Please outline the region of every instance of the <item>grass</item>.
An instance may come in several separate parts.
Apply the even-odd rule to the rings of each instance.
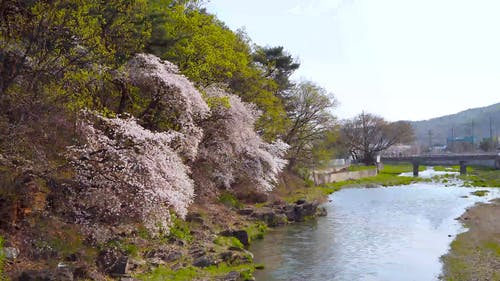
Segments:
[[[470,194],[475,196],[482,197],[486,195],[489,191],[487,190],[479,190],[475,191],[470,193]]]
[[[376,185],[386,186],[407,185],[415,182],[424,181],[424,179],[412,177],[399,176],[401,173],[410,172],[414,169],[411,164],[403,164],[401,165],[384,165],[383,169],[376,176],[363,178],[354,180],[349,180],[333,183],[326,184],[325,187],[330,188],[330,190],[337,190],[343,187],[354,187]],[[419,169],[425,170],[425,167],[420,167]]]
[[[174,270],[165,266],[160,266],[147,273],[136,276],[139,280],[150,281],[161,281],[165,280],[174,281],[180,281],[191,280],[201,278],[211,278],[208,280],[213,280],[218,277],[224,276],[230,272],[235,271],[239,272],[242,280],[251,280],[253,272],[255,268],[253,264],[247,264],[232,266],[225,264],[221,264],[217,265],[211,266],[205,268],[187,267],[176,270]]]
[[[226,248],[230,247],[234,247],[242,249],[244,248],[244,246],[237,238],[233,237],[217,236],[215,240],[214,239],[214,244],[225,247]]]
[[[454,172],[459,172],[460,170],[460,166],[456,165],[458,166],[433,166],[433,168],[435,171],[439,171]]]
[[[477,239],[473,239],[467,232],[458,235],[454,241],[450,244],[450,252],[441,258],[444,264],[444,280],[449,281],[476,280],[485,280],[500,281],[500,271],[492,269],[490,264],[486,261],[496,260],[500,259],[500,244],[492,240],[477,242]]]
[[[480,167],[474,166],[470,166],[472,167],[467,167],[467,174],[458,177],[464,181],[464,185],[468,186],[481,187],[500,187],[500,170],[496,170],[492,168]]]
[[[263,239],[264,237],[264,235],[267,230],[267,225],[263,222],[257,222],[250,224],[245,230],[247,231],[250,243],[255,240],[258,239]]]
[[[181,240],[187,242],[191,242],[193,238],[190,231],[189,223],[183,220],[178,218],[175,214],[171,214],[171,219],[173,223],[170,229],[169,235],[169,238],[173,238]]]
[[[358,171],[369,170],[376,169],[376,166],[372,165],[367,166],[365,165],[352,165],[348,167],[348,171]]]
[[[327,185],[323,185],[321,186],[317,186],[304,188],[295,190],[292,194],[288,195],[283,198],[286,202],[291,203],[295,202],[300,199],[304,199],[309,202],[316,201],[322,201],[330,194],[340,189],[340,187],[331,186]]]
[[[226,206],[231,208],[240,209],[244,207],[242,203],[237,200],[231,193],[227,192],[223,192],[219,197],[218,199],[219,203],[221,203]]]

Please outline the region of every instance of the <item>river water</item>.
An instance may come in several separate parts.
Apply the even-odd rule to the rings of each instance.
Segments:
[[[481,197],[474,196],[469,193],[479,188],[449,187],[434,183],[418,183],[413,185],[382,188],[352,188],[340,190],[330,196],[330,202],[324,205],[327,209],[328,216],[316,220],[275,229],[269,232],[263,240],[255,242],[251,249],[255,256],[255,262],[265,264],[265,270],[256,270],[255,275],[257,281],[290,280],[322,281],[327,280],[350,281],[359,280],[396,281],[413,280],[417,281],[438,280],[442,267],[439,257],[447,252],[449,245],[456,235],[464,230],[457,218],[469,207],[478,202],[484,202],[500,196],[500,189],[491,189],[487,196]]]

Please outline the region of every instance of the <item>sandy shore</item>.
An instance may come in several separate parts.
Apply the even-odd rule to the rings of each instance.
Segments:
[[[478,204],[468,210],[459,218],[469,230],[457,236],[455,240],[452,242],[450,252],[442,257],[444,265],[444,273],[443,280],[456,281],[466,280],[467,281],[500,281],[500,198],[487,204]]]

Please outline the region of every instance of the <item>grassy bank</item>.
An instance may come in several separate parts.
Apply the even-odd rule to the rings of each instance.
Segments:
[[[466,232],[459,234],[451,244],[449,253],[442,257],[443,265],[443,280],[450,281],[489,280],[496,281],[500,280],[500,236],[497,234],[500,233],[500,201],[498,200],[491,204],[481,204],[467,210],[459,219],[470,229]]]
[[[385,186],[406,185],[417,182],[426,180],[425,179],[413,177],[414,176],[398,176],[402,173],[410,172],[414,169],[411,164],[404,164],[396,165],[386,164],[382,169],[376,176],[353,180],[349,180],[326,184],[323,186],[328,189],[336,191],[341,188],[348,187],[355,187],[378,186]],[[419,167],[421,171],[425,170],[425,167]],[[374,165],[370,167],[375,168]]]
[[[483,187],[500,187],[500,170],[496,170],[492,168],[472,166],[473,167],[467,167],[467,174],[459,177],[459,178],[463,180],[466,186]]]

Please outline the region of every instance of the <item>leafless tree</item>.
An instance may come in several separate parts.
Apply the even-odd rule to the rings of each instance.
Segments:
[[[389,122],[378,116],[368,113],[363,112],[352,119],[344,121],[342,128],[342,139],[349,149],[349,151],[354,158],[359,160],[368,165],[374,163],[375,156],[382,151],[398,143],[408,143],[412,141],[414,137],[413,129],[409,123],[405,121]]]

